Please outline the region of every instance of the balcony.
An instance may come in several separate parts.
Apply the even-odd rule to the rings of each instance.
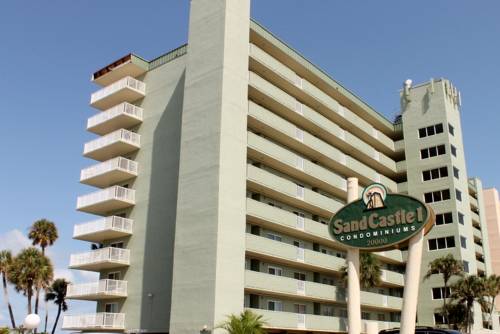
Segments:
[[[260,309],[255,309],[251,308],[250,310],[257,314],[262,315],[266,322],[265,328],[282,330],[285,329],[293,331],[294,333],[298,330],[303,331],[313,331],[330,333],[333,332],[347,332],[347,318],[328,316],[324,316],[308,314],[300,314],[289,312],[272,311]],[[377,321],[379,330],[399,327],[399,323],[391,322],[383,322]],[[364,326],[361,327],[364,331]]]
[[[127,76],[103,88],[92,94],[90,104],[91,106],[101,110],[105,110],[111,108],[111,107],[123,102],[127,102],[132,103],[144,97],[146,92],[146,84],[129,76]]]
[[[133,226],[133,220],[116,216],[111,216],[83,224],[75,225],[74,228],[73,238],[79,240],[93,242],[99,242],[106,240],[118,238],[131,235]]]
[[[128,54],[120,59],[105,67],[95,72],[92,77],[92,81],[98,85],[105,86],[113,83],[124,77],[128,76],[135,77],[139,76],[143,74],[147,71],[148,67],[148,62],[137,56],[133,54]]]
[[[70,315],[64,316],[63,320],[62,329],[65,330],[125,330],[125,314],[121,313],[94,313],[96,314],[76,315]]]
[[[249,189],[258,191],[264,195],[272,197],[285,203],[317,214],[326,217],[332,216],[334,212],[341,208],[344,204],[339,200],[330,198],[312,190],[301,186],[293,182],[265,170],[248,164],[247,169],[247,183]]]
[[[138,162],[121,157],[118,157],[86,168],[81,171],[80,180],[81,183],[97,187],[102,188],[136,177],[138,173]]]
[[[143,109],[132,104],[125,102],[99,113],[89,118],[87,122],[87,131],[100,135],[103,135],[122,128],[130,128],[141,123],[143,119]]]
[[[245,275],[245,289],[250,292],[255,292],[263,294],[268,294],[280,296],[288,296],[295,299],[320,300],[324,302],[342,303],[346,303],[346,293],[345,289],[334,286],[307,281],[300,281],[287,277],[271,275],[265,273],[246,270]],[[371,292],[361,291],[361,302],[363,306],[375,309],[393,310],[398,311],[402,308],[402,298],[373,293]]]
[[[130,259],[130,251],[127,249],[109,247],[104,248],[82,253],[72,254],[70,258],[70,263],[69,267],[72,269],[86,270],[91,271],[99,271],[105,269],[117,268],[129,265]]]
[[[99,300],[121,298],[127,297],[127,281],[104,279],[97,282],[78,284],[72,284],[68,285],[67,294],[67,298],[71,299],[96,301]]]
[[[247,202],[246,206],[247,210],[246,216],[249,221],[271,229],[292,235],[315,242],[320,242],[333,248],[341,248],[338,243],[332,241],[328,231],[328,226],[307,218],[301,217],[285,210],[270,206],[262,202],[247,198]],[[375,253],[378,257],[382,258],[384,262],[399,263],[403,263],[402,254],[399,250],[397,250]],[[403,275],[392,271],[387,271],[383,270],[383,280],[389,285],[394,285],[401,286],[404,279]]]
[[[110,211],[123,209],[135,205],[135,190],[117,186],[111,187],[78,197],[77,202],[77,210],[88,213],[104,215]]]
[[[95,160],[102,161],[119,156],[125,155],[135,151],[140,148],[140,135],[131,131],[120,129],[104,136],[93,140],[84,145],[84,156]]]

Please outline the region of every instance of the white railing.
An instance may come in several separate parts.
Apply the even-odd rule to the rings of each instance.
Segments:
[[[115,82],[99,90],[91,95],[91,103],[93,103],[122,89],[127,88],[134,90],[140,93],[145,94],[146,88],[146,84],[140,81],[129,76],[126,77]]]
[[[85,329],[100,328],[117,329],[121,329],[125,328],[125,313],[93,313],[95,314],[78,315],[68,316],[64,316],[62,327],[64,329]]]
[[[79,284],[72,284],[68,285],[67,293],[67,297],[71,298],[72,297],[87,296],[105,294],[103,295],[126,296],[127,294],[127,281],[117,280],[104,279],[96,282],[87,283]]]
[[[105,122],[118,116],[123,115],[128,115],[138,119],[142,121],[143,115],[143,109],[127,102],[122,103],[117,105],[109,109],[99,113],[89,118],[87,122],[87,128],[91,128],[97,125]]]
[[[113,132],[104,136],[100,137],[89,142],[84,144],[84,154],[104,147],[119,141],[123,141],[131,144],[136,146],[140,146],[140,135],[131,131],[123,129],[121,129]]]
[[[82,253],[74,254],[70,255],[70,267],[82,265],[89,264],[104,262],[114,262],[126,264],[128,265],[130,260],[130,250],[126,249],[117,248],[111,247],[104,248]]]
[[[135,190],[126,188],[119,186],[114,186],[78,197],[77,202],[77,209],[99,203],[111,200],[119,200],[134,203],[135,199]]]
[[[76,237],[103,231],[113,230],[131,234],[133,226],[133,220],[116,216],[111,216],[103,218],[97,220],[82,224],[74,225],[74,231],[73,236]]]
[[[86,168],[81,171],[80,181],[92,178],[96,176],[101,175],[114,170],[122,170],[132,174],[137,175],[138,169],[138,163],[132,160],[127,159],[122,157],[117,157],[106,161]]]

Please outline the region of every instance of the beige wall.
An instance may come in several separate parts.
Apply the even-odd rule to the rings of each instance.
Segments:
[[[485,209],[485,213],[487,224],[489,243],[493,273],[500,276],[500,203],[497,189],[493,188],[490,188],[483,191]],[[496,302],[496,306],[497,310],[500,310],[500,297]]]

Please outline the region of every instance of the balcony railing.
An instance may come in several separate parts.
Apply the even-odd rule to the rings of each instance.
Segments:
[[[124,266],[128,266],[130,261],[130,250],[126,249],[110,247],[103,248],[83,253],[72,254],[70,258],[70,268],[86,270],[99,270],[109,268],[114,268]]]
[[[89,118],[87,122],[87,130],[94,133],[102,135],[121,128],[129,128],[141,123],[143,118],[143,109],[132,104],[125,102],[99,113]]]
[[[86,168],[81,171],[80,182],[82,183],[99,187],[105,187],[131,178],[137,176],[138,168],[138,162],[121,157],[118,157]]]
[[[133,227],[133,220],[116,216],[111,216],[103,218],[94,221],[74,226],[73,238],[86,241],[95,242],[99,242],[105,240],[117,238],[124,236],[131,235]]]
[[[125,329],[125,314],[121,313],[95,313],[93,314],[64,316],[62,327],[65,330],[82,330],[103,329],[107,329],[120,330]]]
[[[77,210],[97,214],[102,214],[112,210],[122,209],[131,206],[135,204],[135,190],[126,188],[119,186],[113,186],[108,188],[78,197],[77,202]]]
[[[104,110],[123,102],[133,102],[145,96],[146,88],[146,84],[129,76],[128,76],[103,88],[92,94],[90,104],[99,109]]]
[[[67,298],[73,299],[94,300],[114,298],[127,296],[127,281],[117,280],[104,279],[96,282],[87,283],[79,284],[72,284],[68,285],[67,294]]]
[[[131,131],[123,129],[121,129],[93,140],[84,145],[84,156],[101,161],[114,157],[132,152],[140,147],[140,135]]]

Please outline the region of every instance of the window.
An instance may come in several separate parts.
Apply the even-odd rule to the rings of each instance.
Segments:
[[[304,273],[298,272],[294,272],[294,278],[297,280],[305,281],[306,279],[306,275]]]
[[[453,174],[456,179],[459,179],[459,169],[455,167],[453,167]]]
[[[362,312],[361,317],[363,320],[370,320],[370,313],[366,312]]]
[[[437,225],[441,225],[453,223],[453,216],[451,212],[446,212],[448,213],[444,213],[436,214],[436,220],[435,224]]]
[[[268,268],[268,273],[272,275],[278,276],[282,276],[283,270],[282,272],[282,268],[270,266]]]
[[[110,272],[109,274],[108,272],[107,278],[111,280],[120,280],[120,272]]]
[[[282,302],[280,301],[269,300],[268,303],[268,310],[275,311],[282,311]]]
[[[454,135],[454,128],[449,122],[448,124],[448,131],[450,135]]]
[[[110,247],[115,248],[122,248],[123,250],[124,246],[124,242],[120,241],[112,243],[108,246]]]
[[[418,129],[419,138],[422,138],[430,136],[441,133],[443,133],[443,125],[444,124],[441,123],[437,124]]]
[[[446,297],[447,299],[449,295],[450,297],[450,289],[448,286],[446,289],[443,287],[435,287],[437,288],[432,288],[432,298],[435,299],[443,299]],[[446,295],[445,293],[446,291]]]
[[[465,272],[469,273],[469,262],[464,260],[463,263],[463,267]]]
[[[424,194],[424,199],[426,203],[432,203],[447,200],[451,199],[450,198],[450,193],[449,189],[446,189],[442,190],[425,193]]]
[[[294,304],[294,309],[295,313],[301,314],[305,314],[306,312],[306,305],[302,304]]]
[[[423,171],[422,173],[423,181],[427,181],[446,177],[448,176],[448,170],[446,166],[438,168]]]
[[[339,312],[340,317],[346,318],[348,315],[347,310],[345,309],[340,309]]]
[[[334,316],[334,311],[333,306],[324,306],[323,309],[323,315],[326,316]]]
[[[456,157],[457,155],[457,150],[455,146],[454,145],[450,145],[451,154]]]
[[[118,313],[118,304],[116,303],[106,303],[105,306],[105,312],[108,313]]]
[[[441,325],[445,323],[445,320],[443,315],[439,313],[434,313],[434,320],[436,325]]]
[[[457,190],[455,191],[456,193],[456,198],[458,201],[462,201],[462,195],[461,191]]]
[[[435,146],[427,148],[421,149],[421,159],[426,159],[432,157],[434,157],[439,155],[443,155],[447,152],[446,151],[445,145],[437,145],[439,146]]]
[[[461,247],[465,249],[467,248],[466,241],[467,240],[466,237],[462,236],[460,236],[460,239]]]
[[[382,322],[386,321],[386,319],[385,314],[381,313],[380,313],[377,315],[378,321],[384,321]]]
[[[453,236],[448,236],[450,237],[443,237],[439,238],[431,239],[428,240],[428,246],[429,250],[437,250],[442,249],[451,248],[455,247],[455,240]]]
[[[464,215],[462,213],[458,212],[458,220],[460,224],[464,225]]]
[[[267,238],[275,241],[280,241],[280,242],[282,241],[282,237],[278,235],[271,233],[267,233]]]

